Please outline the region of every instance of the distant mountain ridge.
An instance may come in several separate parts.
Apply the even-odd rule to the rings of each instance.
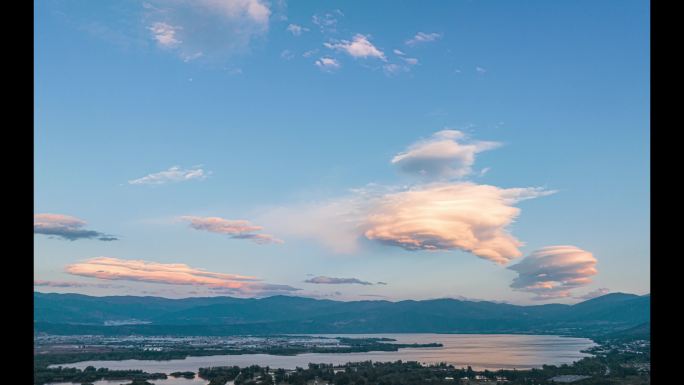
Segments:
[[[236,334],[335,333],[385,333],[408,332],[463,333],[543,333],[585,335],[599,335],[632,328],[644,324],[650,324],[650,297],[621,293],[612,293],[573,305],[553,304],[524,306],[484,301],[470,301],[453,299],[413,300],[394,302],[380,300],[347,302],[299,297],[276,296],[259,299],[245,299],[229,297],[212,297],[173,299],[154,297],[120,296],[98,297],[76,294],[36,293],[34,295],[34,322],[36,331],[57,334],[227,335]],[[131,320],[138,321],[145,324],[119,325]]]

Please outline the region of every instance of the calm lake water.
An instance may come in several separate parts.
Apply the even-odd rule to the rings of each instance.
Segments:
[[[307,353],[294,356],[280,356],[264,354],[227,355],[197,357],[189,357],[185,359],[162,361],[138,360],[106,361],[88,361],[61,366],[83,369],[88,366],[101,367],[112,369],[138,369],[148,372],[156,372],[169,373],[177,371],[190,371],[197,372],[200,367],[221,366],[247,366],[255,364],[275,368],[293,369],[297,367],[305,367],[310,363],[343,364],[348,362],[369,360],[382,362],[399,360],[426,363],[437,363],[444,362],[459,367],[472,366],[474,370],[521,369],[539,368],[543,364],[568,364],[590,355],[580,352],[595,345],[591,340],[584,338],[577,338],[543,335],[432,334],[357,334],[349,335],[335,334],[324,337],[384,337],[396,339],[400,343],[442,343],[444,347],[432,348],[408,348],[393,352],[335,353]],[[153,381],[161,385],[197,385],[205,382],[199,380],[175,380]],[[98,382],[97,385],[109,385],[115,382]]]
[[[158,385],[204,385],[208,384],[208,381],[201,379],[196,376],[194,379],[175,378],[169,377],[164,380],[150,380],[153,384]],[[130,380],[101,380],[93,383],[93,385],[116,385],[127,384],[131,382]],[[74,385],[73,383],[65,382],[61,383],[57,383],[45,384],[48,385]],[[226,385],[233,385],[232,381]]]

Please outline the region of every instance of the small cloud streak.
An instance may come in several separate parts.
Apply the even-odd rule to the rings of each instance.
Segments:
[[[303,32],[307,32],[310,30],[309,29],[296,24],[289,24],[286,30],[292,34],[294,36],[300,36]]]
[[[515,278],[510,286],[515,290],[535,294],[534,300],[542,300],[571,297],[571,290],[588,285],[591,281],[591,277],[597,273],[596,265],[597,261],[592,253],[570,245],[562,245],[545,247],[535,251],[519,263],[508,268],[518,273],[518,277]]]
[[[152,33],[154,38],[161,47],[166,48],[170,48],[178,46],[182,42],[176,38],[176,33],[179,28],[163,22],[157,22],[148,28]]]
[[[96,239],[102,241],[111,241],[118,240],[118,238],[97,231],[84,229],[86,222],[78,218],[66,215],[45,213],[34,215],[34,233],[58,237],[67,240],[74,241],[80,239]]]
[[[587,300],[599,297],[607,294],[610,293],[610,289],[606,288],[600,288],[595,290],[594,290],[587,293],[581,296],[576,297],[574,298],[585,300]]]
[[[422,43],[433,42],[442,37],[442,35],[438,33],[432,33],[418,32],[414,37],[406,41],[406,44],[410,46],[414,46],[414,45]]]
[[[260,295],[264,292],[288,292],[300,290],[287,285],[277,285],[259,282],[257,277],[213,272],[191,267],[185,264],[169,264],[140,260],[130,260],[107,257],[97,257],[66,266],[65,271],[69,274],[106,280],[118,280],[175,285],[188,285],[206,287],[212,290],[227,292],[244,295]]]
[[[373,285],[373,283],[361,280],[356,278],[341,278],[322,276],[318,276],[303,281],[307,283],[318,284],[352,284],[369,285]]]
[[[499,147],[501,143],[488,141],[469,141],[466,135],[461,131],[448,129],[434,133],[430,138],[414,143],[404,152],[398,154],[392,158],[391,163],[397,166],[404,173],[430,180],[460,178],[470,174],[475,160],[476,154]]]
[[[203,180],[212,174],[198,167],[194,167],[189,169],[183,169],[178,166],[173,166],[167,170],[155,173],[136,179],[128,181],[129,184],[136,185],[157,185],[195,180]]]
[[[321,69],[325,71],[330,71],[338,69],[341,67],[340,63],[336,59],[328,57],[323,57],[315,61],[315,65]]]
[[[122,288],[125,286],[121,285],[102,283],[82,282],[68,281],[58,281],[38,280],[34,280],[34,286],[37,287],[66,288],[107,288],[105,289],[114,288]]]
[[[322,14],[316,14],[312,16],[312,23],[318,26],[323,33],[336,32],[337,25],[339,16],[345,16],[338,8],[336,10]]]
[[[344,52],[355,58],[367,58],[371,57],[386,61],[385,54],[371,43],[368,39],[368,37],[362,34],[357,34],[353,36],[352,41],[343,40],[339,42],[331,43],[324,43],[324,46],[331,49]]]
[[[283,241],[274,237],[269,234],[260,234],[254,232],[261,231],[263,227],[254,225],[245,220],[229,220],[218,217],[183,216],[178,219],[189,222],[191,227],[198,230],[227,235],[235,239],[249,239],[259,244],[283,243]]]

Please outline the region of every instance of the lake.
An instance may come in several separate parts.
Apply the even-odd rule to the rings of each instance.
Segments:
[[[471,366],[474,370],[521,369],[539,368],[543,364],[569,364],[589,355],[580,351],[596,345],[591,340],[584,338],[565,337],[548,335],[465,334],[421,334],[342,334],[316,335],[327,337],[382,337],[396,339],[398,343],[442,343],[444,347],[430,348],[408,348],[393,352],[331,353],[307,353],[294,356],[281,356],[265,354],[225,355],[195,357],[163,361],[140,360],[102,361],[85,361],[61,366],[83,369],[88,366],[101,367],[112,369],[138,369],[148,372],[170,373],[176,371],[190,371],[197,372],[200,367],[221,366],[247,366],[255,364],[275,368],[293,369],[297,367],[305,367],[310,363],[342,364],[354,361],[417,361],[423,363],[437,363],[444,362],[459,367]],[[182,381],[182,383],[198,383],[191,381]]]

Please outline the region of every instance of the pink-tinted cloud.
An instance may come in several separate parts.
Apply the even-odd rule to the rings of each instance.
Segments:
[[[388,245],[401,247],[408,250],[463,250],[492,261],[503,264],[521,255],[519,247],[523,244],[510,234],[507,228],[520,213],[520,209],[514,206],[519,201],[547,195],[554,192],[536,188],[515,188],[505,189],[488,185],[465,183],[429,184],[406,189],[379,189],[373,188],[356,190],[352,196],[306,205],[276,208],[263,215],[261,220],[279,230],[295,236],[317,239],[337,252],[350,253],[358,249],[360,239],[365,238]]]
[[[275,292],[287,292],[300,290],[287,285],[278,285],[260,282],[257,277],[212,272],[182,264],[169,264],[140,260],[129,260],[107,257],[97,257],[66,266],[65,271],[69,274],[106,280],[118,280],[144,282],[174,285],[186,285],[201,286],[216,290],[222,290],[236,294],[251,295],[260,294],[264,291]]]
[[[535,294],[534,300],[541,300],[572,297],[571,290],[587,285],[591,282],[591,277],[597,273],[596,265],[597,261],[592,253],[570,245],[561,245],[545,247],[535,251],[517,264],[508,268],[519,273],[510,286],[516,290],[523,291]]]
[[[363,224],[365,238],[411,250],[464,250],[491,261],[502,264],[521,255],[519,248],[523,244],[508,232],[507,228],[520,213],[520,209],[512,205],[522,200],[547,195],[553,192],[535,188],[519,188],[503,189],[495,186],[466,183],[454,183],[450,184],[434,184],[385,195],[375,202]]]
[[[499,147],[501,143],[486,141],[469,141],[465,134],[456,130],[443,130],[434,134],[428,139],[419,141],[413,144],[404,152],[397,155],[390,161],[405,173],[418,176],[429,180],[458,178],[471,174],[476,154]]]
[[[54,214],[44,213],[44,214],[34,214],[34,233],[59,237],[64,239],[73,241],[79,239],[97,239],[103,241],[110,241],[117,240],[117,238],[97,231],[84,229],[86,222],[78,218],[71,216],[59,214]]]
[[[157,22],[147,28],[152,32],[154,38],[161,47],[167,48],[174,47],[180,44],[182,42],[176,38],[178,28],[163,22]]]
[[[328,57],[323,57],[317,60],[316,60],[314,64],[322,70],[326,71],[330,71],[339,69],[341,67],[340,63],[336,59]]]
[[[229,220],[218,217],[181,216],[180,219],[189,222],[191,227],[198,230],[227,235],[236,239],[249,239],[259,244],[280,243],[284,242],[269,234],[255,233],[261,231],[263,227],[251,224],[248,220]]]

